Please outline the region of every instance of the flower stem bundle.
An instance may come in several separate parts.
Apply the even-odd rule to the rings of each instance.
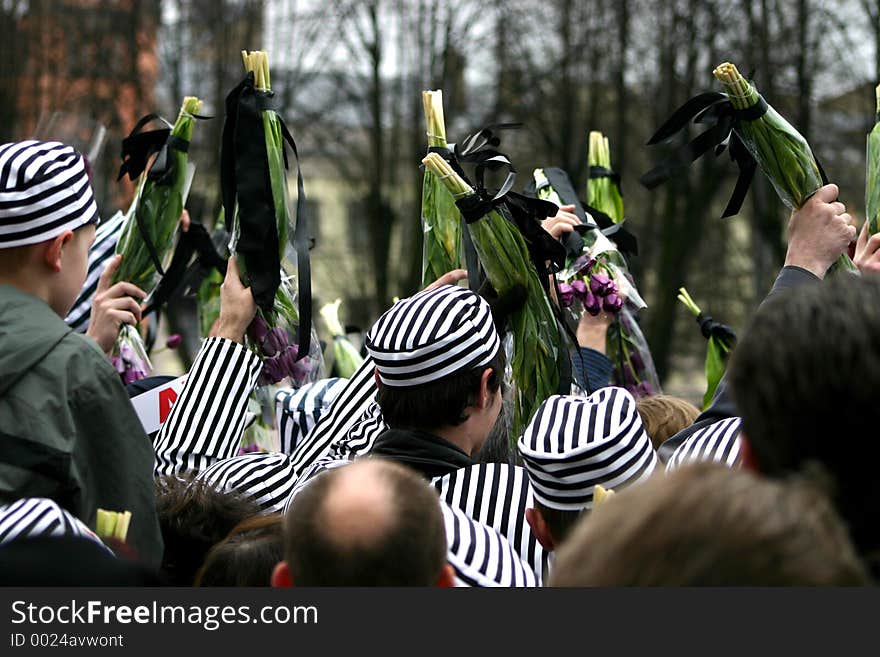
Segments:
[[[877,109],[875,125],[867,137],[867,160],[865,205],[869,231],[872,235],[880,231],[880,84],[875,90]]]
[[[96,520],[96,533],[98,537],[105,540],[110,539],[122,542],[126,541],[132,515],[130,511],[119,512],[109,511],[102,509],[98,509]]]
[[[624,218],[623,200],[618,185],[610,176],[612,174],[609,141],[600,131],[590,131],[589,136],[588,163],[591,173],[587,182],[587,204],[601,211],[610,217],[615,224],[622,222]]]
[[[293,276],[286,273],[283,265],[291,229],[291,214],[288,208],[287,180],[284,151],[285,131],[278,113],[268,105],[272,96],[268,57],[265,51],[241,52],[248,78],[232,93],[244,91],[238,100],[236,111],[256,96],[261,130],[251,122],[246,125],[247,131],[256,130],[263,147],[252,144],[235,155],[238,159],[234,169],[253,176],[256,171],[268,178],[268,186],[257,190],[248,187],[248,207],[260,209],[259,214],[242,211],[242,187],[235,188],[234,208],[224,200],[226,216],[232,215],[230,254],[236,258],[243,284],[251,287],[258,305],[257,316],[247,331],[247,343],[263,360],[263,368],[259,381],[260,385],[269,385],[290,376],[297,384],[305,381],[309,372],[316,371],[308,361],[300,357],[300,346],[296,342],[296,330],[299,324],[296,295],[293,288]],[[238,114],[236,129],[241,131],[234,142],[236,147],[242,138],[245,122],[251,118],[242,111]],[[267,188],[271,193],[271,199],[262,195]],[[270,270],[272,260],[279,268]],[[227,110],[233,101],[227,98]],[[231,195],[228,188],[223,194]],[[261,270],[255,274],[257,265]]]
[[[152,169],[144,170],[140,177],[135,197],[128,210],[116,251],[123,256],[112,282],[127,281],[148,292],[154,289],[159,279],[158,263],[165,264],[174,247],[174,239],[185,202],[184,196],[188,173],[188,158],[186,150],[173,146],[172,141],[190,143],[196,116],[200,110],[202,101],[194,97],[185,97],[177,119],[171,130],[167,150],[166,174],[159,176],[151,176]],[[110,358],[126,384],[144,378],[152,367],[140,334],[134,326],[125,324],[121,329]]]
[[[739,111],[739,117],[734,126],[734,130],[770,181],[783,203],[792,210],[799,209],[823,184],[823,178],[816,160],[805,138],[772,107],[768,105],[763,113],[755,110],[761,107],[762,101],[755,87],[744,78],[733,64],[725,62],[714,69],[713,74],[724,87],[735,110]],[[856,269],[849,257],[845,253],[838,261],[838,267],[851,271]]]
[[[708,340],[705,364],[705,371],[707,382],[707,387],[703,400],[703,411],[709,406],[713,398],[718,385],[726,369],[728,358],[735,344],[736,337],[733,331],[725,325],[713,321],[711,317],[703,314],[701,310],[693,300],[684,287],[679,289],[678,299],[695,317],[704,335]]]
[[[461,266],[461,218],[454,199],[444,185],[432,174],[426,171],[423,178],[421,213],[423,236],[423,251],[422,284],[426,286],[444,274]],[[447,149],[447,144],[441,90],[422,92],[426,123],[426,129],[429,149]]]
[[[525,243],[517,228],[498,209],[492,209],[479,219],[468,224],[468,231],[490,283],[500,297],[518,288],[526,289],[526,302],[510,316],[510,326],[513,337],[513,351],[510,365],[515,386],[514,417],[510,435],[511,443],[515,442],[542,402],[559,389],[559,374],[557,362],[560,351],[560,335],[553,312],[530,257]],[[466,201],[477,194],[438,153],[430,153],[422,160],[425,167],[442,182],[457,201]]]

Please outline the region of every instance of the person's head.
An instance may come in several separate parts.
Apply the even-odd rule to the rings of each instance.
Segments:
[[[269,586],[273,569],[283,558],[283,516],[279,514],[271,514],[252,517],[236,525],[226,538],[212,547],[196,576],[194,585],[198,587],[219,586]]]
[[[419,475],[403,466],[376,458],[370,458],[320,474],[300,492],[288,510],[285,522],[285,560],[279,563],[272,576],[273,586],[414,586],[451,585],[455,576],[446,559],[447,547],[445,528],[437,494]]]
[[[227,536],[236,525],[260,512],[259,506],[235,493],[219,491],[201,480],[187,481],[172,476],[157,479],[156,506],[164,543],[162,569],[173,585],[190,586],[210,549]]]
[[[805,287],[771,298],[760,307],[732,355],[728,373],[732,396],[742,417],[743,462],[768,476],[782,477],[818,462],[830,474],[834,488],[833,500],[847,524],[856,545],[864,555],[880,550],[880,480],[874,470],[880,456],[880,443],[875,438],[877,431],[877,391],[880,387],[880,278],[840,276],[815,286]]]
[[[396,304],[379,318],[367,334],[365,344],[376,364],[377,398],[385,420],[392,428],[432,430],[471,422],[483,435],[474,448],[474,453],[479,450],[495,422],[501,407],[501,385],[503,380],[505,361],[488,302],[472,292],[455,286],[447,285],[419,293]]]
[[[57,142],[25,141],[0,145],[0,282],[15,286],[42,299],[60,316],[65,316],[78,295],[87,275],[88,250],[94,238],[98,213],[84,157],[76,149]]]
[[[842,523],[818,485],[804,480],[781,482],[765,479],[749,472],[710,464],[696,464],[648,481],[614,496],[579,524],[558,551],[550,581],[550,586],[821,586],[868,585],[870,581],[851,544]]]
[[[683,399],[668,395],[652,395],[637,399],[637,409],[642,421],[643,425],[655,448],[658,449],[662,443],[675,434],[693,424],[700,412],[695,405]]]
[[[607,387],[585,397],[552,395],[539,407],[517,445],[534,492],[535,507],[526,511],[526,517],[536,537],[545,549],[552,550],[565,539],[582,513],[592,508],[595,485],[615,490],[634,484],[650,476],[658,462],[656,453],[642,425],[633,397],[623,388]]]

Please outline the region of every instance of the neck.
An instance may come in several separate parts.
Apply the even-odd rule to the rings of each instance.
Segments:
[[[21,291],[38,298],[50,305],[50,291],[48,285],[45,284],[45,280],[39,277],[30,275],[29,270],[23,270],[17,273],[4,272],[0,273],[0,285],[9,285],[16,288]]]
[[[449,426],[429,431],[433,434],[453,444],[473,458],[486,436],[477,436],[470,419],[459,425]]]

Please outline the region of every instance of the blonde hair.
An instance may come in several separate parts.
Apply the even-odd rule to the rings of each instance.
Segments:
[[[683,399],[667,395],[655,395],[637,399],[637,409],[645,429],[656,450],[666,440],[680,431],[690,426],[698,417],[700,410],[693,404]]]

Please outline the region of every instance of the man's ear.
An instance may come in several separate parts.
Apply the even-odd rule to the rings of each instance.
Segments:
[[[480,386],[476,405],[480,408],[484,408],[491,405],[492,394],[489,388],[488,382],[493,373],[493,368],[487,368],[482,373],[480,381]]]
[[[73,239],[73,231],[67,230],[46,243],[43,253],[43,259],[46,265],[55,273],[60,273],[62,268],[62,256],[63,248]]]
[[[555,548],[555,543],[551,533],[543,516],[539,510],[534,508],[527,508],[525,514],[526,519],[531,528],[533,533],[544,549],[551,553]]]
[[[740,450],[741,464],[743,469],[756,473],[760,473],[761,472],[747,436],[743,431],[740,431],[739,437],[740,441]]]
[[[374,374],[375,384],[377,388],[381,387],[381,382],[378,367],[374,367]]]
[[[270,582],[272,587],[281,588],[288,588],[293,586],[293,584],[288,565],[286,561],[280,561],[275,567],[272,573]]]
[[[435,585],[435,587],[450,588],[455,586],[455,575],[453,567],[447,562],[443,567]]]

